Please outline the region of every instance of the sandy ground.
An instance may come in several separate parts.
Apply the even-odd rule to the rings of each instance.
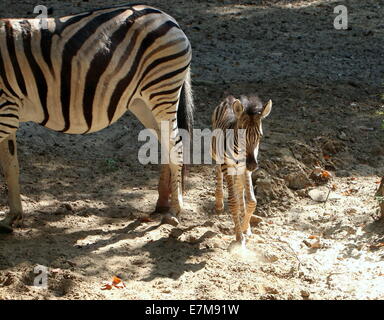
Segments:
[[[260,151],[260,170],[254,174],[258,205],[257,214],[264,220],[253,228],[253,235],[246,252],[228,252],[227,248],[234,237],[233,226],[228,213],[218,216],[211,214],[214,203],[214,167],[207,165],[191,166],[182,222],[178,227],[160,224],[161,216],[149,216],[154,209],[159,168],[155,165],[141,166],[137,160],[138,143],[137,136],[143,126],[129,113],[116,124],[98,133],[85,136],[60,135],[29,123],[23,125],[18,134],[23,202],[26,214],[23,226],[10,235],[0,235],[0,299],[384,299],[384,223],[379,219],[374,194],[384,167],[384,131],[381,127],[384,109],[381,98],[384,67],[384,1],[217,1],[181,0],[172,2],[159,0],[146,2],[167,11],[178,20],[190,39],[194,50],[193,73],[197,128],[209,128],[211,112],[226,91],[236,95],[258,92],[264,100],[271,98],[274,103],[272,114],[264,123],[265,136]],[[53,15],[57,16],[117,3],[116,1],[46,1],[41,3],[53,8]],[[7,5],[0,9],[0,17],[30,16],[36,1],[4,1]],[[349,11],[349,30],[333,29],[333,8],[338,4],[346,4]],[[36,264],[49,268],[47,289],[33,286]],[[316,166],[331,173],[332,177],[325,185],[309,177]],[[125,287],[102,290],[104,284],[115,276],[123,279]],[[6,188],[0,184],[0,218],[6,213]],[[310,196],[327,194],[327,202],[316,202]]]

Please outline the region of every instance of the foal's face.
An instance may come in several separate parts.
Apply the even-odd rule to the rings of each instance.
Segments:
[[[269,115],[272,107],[272,101],[270,100],[264,106],[260,99],[256,96],[247,97],[242,95],[239,101],[236,99],[233,103],[233,109],[237,119],[237,127],[240,129],[245,129],[245,138],[246,166],[247,170],[252,171],[256,170],[258,168],[258,164],[257,160],[259,147],[262,135],[263,135],[262,126],[262,120]]]

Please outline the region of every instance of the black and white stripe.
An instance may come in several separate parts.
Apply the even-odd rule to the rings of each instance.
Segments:
[[[215,209],[218,214],[224,211],[223,180],[224,176],[228,186],[228,203],[235,226],[236,241],[244,245],[244,234],[250,234],[250,219],[256,207],[256,199],[254,193],[251,176],[253,171],[257,168],[257,158],[260,141],[263,134],[262,129],[262,119],[268,116],[271,110],[272,102],[270,99],[264,106],[258,96],[241,96],[239,100],[232,96],[228,96],[215,109],[212,116],[212,126],[217,135],[213,137],[211,152],[213,159],[217,162],[216,173],[217,182],[216,189],[216,200]],[[232,137],[231,143],[228,143],[228,137]],[[241,223],[241,215],[243,218]]]
[[[160,10],[144,5],[126,5],[91,11],[65,17],[47,19],[47,28],[42,30],[39,19],[0,19],[0,144],[13,136],[21,121],[33,121],[53,130],[71,134],[85,134],[100,130],[114,123],[128,110],[132,111],[146,127],[154,129],[159,133],[161,121],[170,121],[170,147],[183,143],[177,138],[179,128],[191,129],[192,103],[190,90],[184,90],[189,84],[189,67],[191,59],[191,49],[189,41],[174,19]],[[180,211],[179,197],[180,171],[180,163],[170,165],[172,177],[172,190],[171,208],[174,214]],[[179,105],[182,90],[188,103]]]

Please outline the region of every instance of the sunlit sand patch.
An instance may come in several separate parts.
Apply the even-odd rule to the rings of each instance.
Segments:
[[[255,263],[261,263],[270,262],[265,253],[258,249],[251,249],[244,244],[241,244],[236,242],[232,242],[229,247],[228,251],[231,256],[235,257],[241,261],[254,264]]]
[[[111,234],[107,234],[103,235],[99,234],[97,235],[90,235],[76,241],[75,246],[83,247],[85,246],[89,246],[95,244],[100,241],[106,241],[110,239],[115,235]]]

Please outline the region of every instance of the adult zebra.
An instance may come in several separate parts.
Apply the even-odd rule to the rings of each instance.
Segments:
[[[85,134],[100,130],[114,123],[129,109],[147,128],[154,129],[160,138],[161,121],[168,121],[170,159],[177,159],[168,165],[162,165],[159,187],[158,211],[168,210],[173,215],[178,215],[182,207],[182,142],[178,132],[180,128],[191,130],[193,118],[193,104],[190,85],[189,67],[191,59],[191,48],[188,39],[174,19],[160,10],[144,5],[135,4],[99,9],[61,18],[50,18],[41,23],[40,19],[0,19],[0,162],[8,188],[9,212],[0,223],[0,232],[12,232],[12,226],[22,218],[22,208],[19,185],[19,171],[16,146],[16,132],[20,122],[33,121],[53,130],[71,134]]]

